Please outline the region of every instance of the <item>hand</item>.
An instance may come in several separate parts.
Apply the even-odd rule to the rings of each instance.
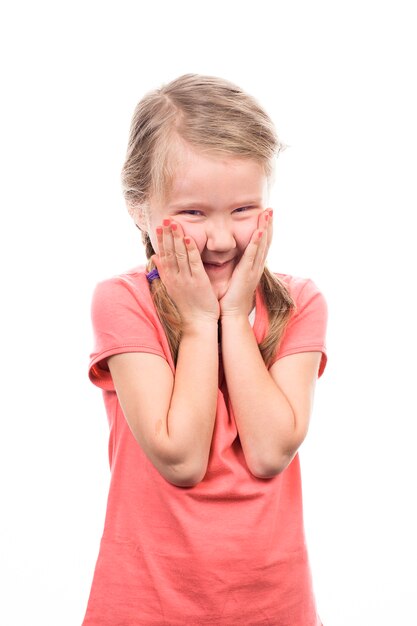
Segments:
[[[219,301],[221,313],[221,317],[230,316],[248,316],[253,307],[253,302],[255,291],[263,272],[265,262],[270,244],[272,240],[272,210],[268,209],[258,215],[258,227],[254,232],[242,257],[234,270],[226,293]]]
[[[218,321],[220,314],[220,306],[202,262],[200,254],[194,240],[188,236],[189,244],[185,243],[183,230],[180,224],[170,219],[164,220],[163,226],[156,229],[158,246],[158,254],[151,257],[157,268],[160,278],[164,284],[169,295],[179,310],[184,325],[197,324],[203,321]]]

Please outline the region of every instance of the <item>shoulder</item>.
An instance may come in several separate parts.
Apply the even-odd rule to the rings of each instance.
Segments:
[[[315,281],[309,277],[273,272],[286,286],[295,306],[284,332],[277,347],[277,352],[273,362],[284,356],[301,352],[307,352],[322,351],[322,356],[318,376],[322,376],[327,360],[326,336],[328,317],[328,308],[326,300],[321,290]]]
[[[325,299],[321,289],[318,285],[312,278],[303,276],[286,274],[287,273],[276,272],[272,272],[284,285],[297,306],[301,303],[311,299],[311,298],[315,296],[324,301]]]
[[[169,358],[169,348],[154,305],[146,276],[145,267],[139,266],[130,270],[99,281],[96,285],[93,294],[91,305],[91,318],[95,341],[93,350],[90,355],[89,376],[92,382],[103,389],[114,390],[107,363],[109,357],[117,354],[133,352],[143,352],[155,354],[165,359]]]
[[[285,286],[294,303],[294,306],[290,322],[290,326],[297,322],[307,322],[307,319],[312,324],[326,325],[328,320],[328,305],[325,296],[315,280],[309,277],[272,272]]]
[[[144,265],[140,265],[121,273],[115,274],[110,277],[99,280],[96,284],[93,291],[93,301],[100,300],[107,300],[117,302],[134,299],[139,301],[143,304],[150,303],[152,300],[148,281],[146,277],[146,269]]]
[[[144,265],[139,265],[124,272],[118,273],[106,278],[100,279],[95,286],[102,289],[106,288],[110,290],[122,286],[133,291],[142,291],[146,287],[148,287],[148,282],[146,276],[146,269]]]
[[[129,320],[133,323],[141,319],[146,320],[154,326],[159,326],[159,320],[146,275],[146,267],[141,265],[126,271],[101,280],[95,286],[91,300],[91,316],[95,325],[102,325],[105,320],[106,326],[110,324],[114,327],[126,324]]]
[[[288,289],[292,294],[297,295],[301,293],[305,288],[312,288],[313,286],[317,288],[317,286],[313,280],[309,277],[288,274],[274,271],[273,274],[282,282],[283,282]]]

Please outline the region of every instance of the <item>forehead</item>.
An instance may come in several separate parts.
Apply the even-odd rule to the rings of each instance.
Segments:
[[[266,192],[267,180],[263,166],[254,160],[227,154],[214,154],[186,146],[182,146],[175,156],[171,168],[171,184],[167,199],[170,204],[188,200],[216,201],[222,197],[224,201],[235,202],[237,196],[241,199],[262,198]]]

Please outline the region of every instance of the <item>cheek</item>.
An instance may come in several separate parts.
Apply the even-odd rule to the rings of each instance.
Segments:
[[[158,246],[156,232],[152,231],[148,232],[148,234],[150,238],[152,246],[156,254],[158,251]]]
[[[156,254],[158,251],[158,245],[156,232],[156,228],[161,225],[162,221],[162,220],[158,221],[155,219],[151,219],[148,225],[148,235],[151,241],[152,246]]]
[[[205,247],[207,240],[204,229],[202,228],[198,224],[194,224],[190,223],[180,222],[184,232],[184,235],[189,236],[194,240],[200,253],[201,254]]]
[[[247,247],[250,241],[254,231],[257,227],[257,220],[251,221],[241,225],[241,228],[237,229],[237,231],[235,235],[238,246],[242,251]]]

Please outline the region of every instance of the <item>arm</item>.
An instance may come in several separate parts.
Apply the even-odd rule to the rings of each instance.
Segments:
[[[227,386],[234,412],[243,451],[250,471],[259,478],[269,478],[284,470],[295,455],[307,432],[314,394],[314,390],[321,354],[320,352],[307,352],[289,355],[276,362],[268,372],[260,353],[254,333],[247,316],[227,316],[221,318],[222,328],[222,348],[223,364]]]
[[[114,355],[108,359],[108,364],[123,411],[132,433],[147,456],[157,469],[168,481],[177,486],[193,486],[203,479],[207,466],[216,413],[218,386],[218,365],[217,320],[184,327],[179,349],[175,377],[166,361],[159,356],[143,353],[127,353]]]
[[[217,332],[220,307],[205,270],[197,246],[191,237],[185,238],[181,225],[167,218],[160,227],[156,227],[158,254],[151,256],[168,294],[176,305],[182,321],[182,332],[174,378],[168,365],[162,358],[156,361],[149,355],[120,355],[109,358],[109,365],[124,413],[134,435],[150,460],[167,480],[178,486],[193,486],[203,479],[207,466],[216,413],[218,386],[218,353]]]

